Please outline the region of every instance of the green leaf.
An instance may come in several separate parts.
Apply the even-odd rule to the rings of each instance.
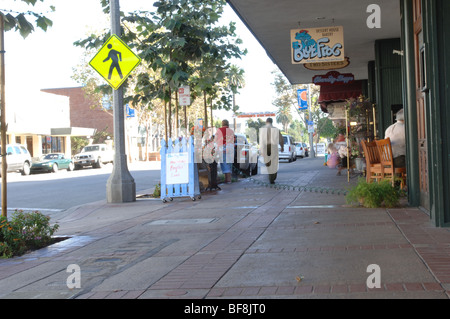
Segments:
[[[46,31],[49,26],[51,27],[53,24],[53,22],[45,17],[40,15],[36,21],[36,25],[43,30]]]
[[[34,29],[33,25],[29,22],[27,20],[23,14],[19,14],[17,17],[18,22],[17,27],[19,30],[19,32],[23,38],[26,38],[30,33],[34,31]]]
[[[16,27],[18,21],[15,17],[10,14],[8,14],[4,17],[5,25],[4,23],[5,31],[8,31]]]

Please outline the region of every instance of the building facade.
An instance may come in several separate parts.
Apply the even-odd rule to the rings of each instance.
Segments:
[[[393,123],[395,111],[404,108],[406,123],[408,201],[411,206],[421,207],[430,217],[433,226],[450,227],[450,130],[447,122],[450,118],[450,64],[448,60],[450,49],[450,0],[380,0],[376,2],[357,0],[316,0],[313,5],[306,5],[304,1],[286,0],[276,2],[259,0],[255,11],[255,0],[229,0],[228,2],[243,22],[266,50],[268,55],[293,85],[310,83],[313,76],[319,74],[296,64],[291,63],[291,47],[286,43],[291,29],[298,29],[299,35],[309,28],[317,27],[344,26],[345,42],[345,55],[349,57],[350,64],[340,72],[352,72],[357,80],[363,80],[367,84],[363,90],[376,106],[377,137],[384,138],[385,129]]]

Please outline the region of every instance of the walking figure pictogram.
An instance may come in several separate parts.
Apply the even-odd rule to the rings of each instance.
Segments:
[[[113,70],[116,69],[121,79],[123,78],[122,72],[119,63],[119,59],[121,63],[122,61],[122,56],[121,52],[112,49],[112,45],[108,43],[108,49],[111,49],[108,55],[108,57],[102,62],[107,62],[110,58],[112,61],[109,71],[108,79],[111,80]]]

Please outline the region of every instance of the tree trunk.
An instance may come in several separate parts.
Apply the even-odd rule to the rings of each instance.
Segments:
[[[233,128],[235,132],[236,130],[236,115],[237,117],[236,110],[235,97],[235,93],[233,91]]]
[[[178,138],[180,136],[179,129],[179,116],[178,95],[178,91],[176,91],[175,94],[175,99],[176,117],[176,121],[175,125],[176,125],[175,133]]]
[[[0,98],[1,108],[1,153],[6,155],[6,148],[7,140],[6,136],[7,132],[6,115],[5,108],[6,110],[5,101],[5,61],[4,57],[5,53],[4,42],[4,17],[0,13],[0,90],[1,94]],[[3,217],[7,217],[7,156],[2,157],[1,170],[1,213]]]
[[[172,94],[170,87],[169,89],[169,113],[168,118],[169,134],[169,138],[172,138],[172,98],[171,94]]]
[[[186,134],[189,136],[189,126],[187,116],[187,106],[184,106],[184,121],[187,134],[186,132]]]
[[[168,133],[167,112],[167,103],[168,102],[164,101],[164,117],[165,133],[165,139],[167,145],[168,137]]]
[[[149,128],[147,124],[146,126],[146,130],[145,147],[145,152],[144,161],[148,161],[148,151],[149,135]],[[151,130],[151,126],[150,127],[150,132]],[[151,123],[149,124],[151,125]]]
[[[213,113],[213,107],[212,98],[211,101],[210,107],[211,115],[210,113],[211,119],[211,128],[215,127],[214,126]]]
[[[204,125],[206,129],[208,121],[207,104],[207,100],[206,91],[204,91],[204,115],[205,119],[204,120]]]

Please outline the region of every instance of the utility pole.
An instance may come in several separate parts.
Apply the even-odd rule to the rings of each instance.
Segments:
[[[107,182],[106,188],[107,202],[110,203],[117,203],[132,202],[136,201],[136,187],[135,182],[128,169],[127,164],[127,157],[125,153],[125,121],[123,99],[123,88],[119,87],[117,90],[113,90],[114,131],[114,141],[115,153],[113,171]],[[115,34],[119,37],[121,36],[120,19],[120,11],[119,0],[110,0],[111,22],[111,34]]]
[[[311,111],[312,96],[311,98],[311,84],[308,84],[308,100],[309,98],[308,105],[308,122],[313,121],[312,120]],[[313,137],[313,133],[311,131],[309,134],[310,149],[310,153],[312,158],[315,158],[315,154]],[[308,124],[308,128],[309,127],[309,123]]]
[[[1,214],[3,217],[7,217],[7,156],[3,156],[6,152],[6,148],[7,140],[6,135],[7,133],[5,105],[5,63],[4,28],[4,17],[0,13],[0,90],[1,118],[1,126],[0,130],[1,138],[1,152],[0,156],[2,156],[1,171]]]

